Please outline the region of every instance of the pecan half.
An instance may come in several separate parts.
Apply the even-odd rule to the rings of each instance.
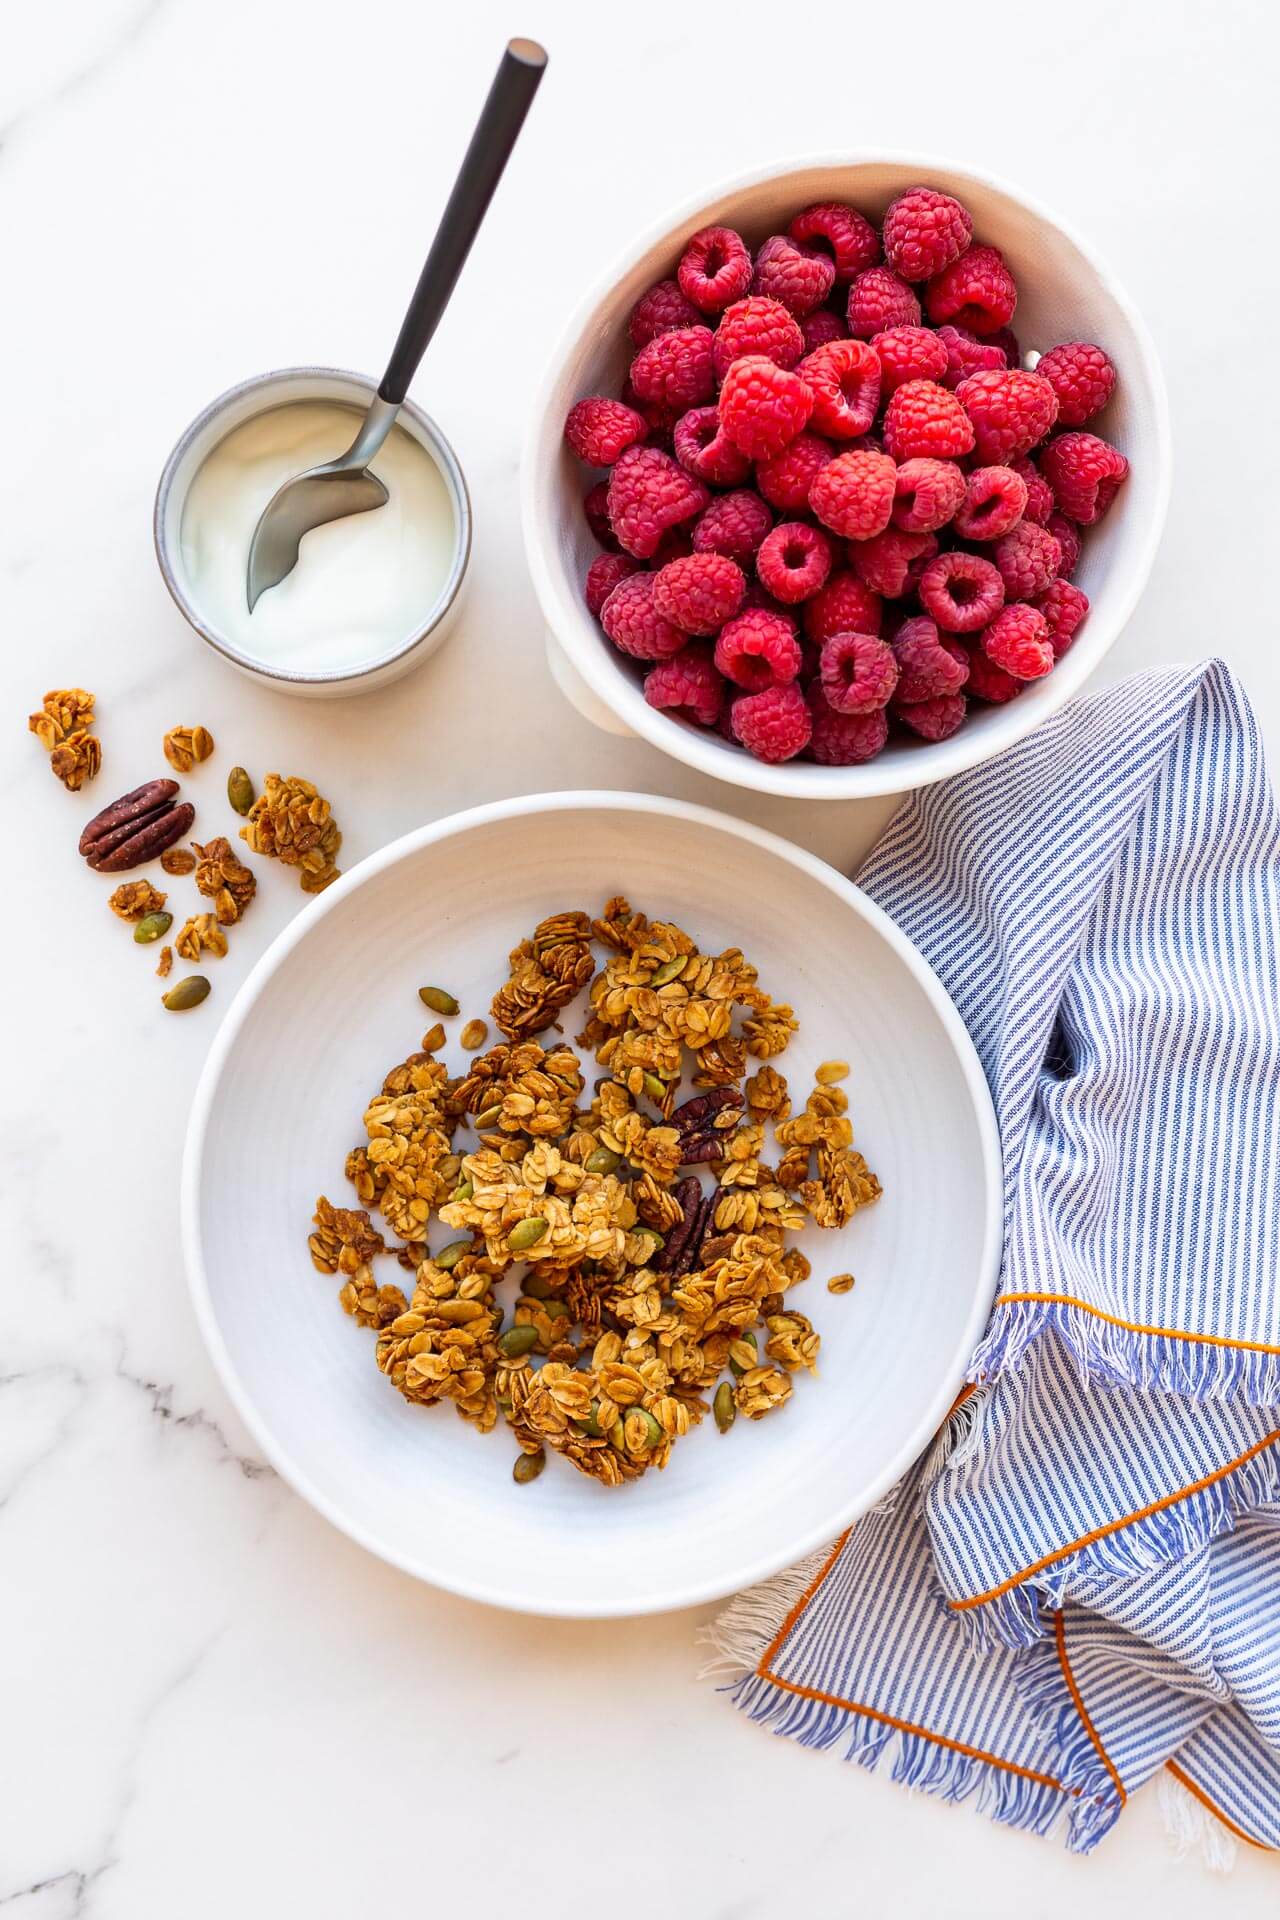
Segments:
[[[79,850],[93,870],[115,873],[128,870],[158,856],[186,833],[194,820],[194,809],[190,804],[173,802],[179,786],[172,780],[153,780],[126,794],[96,815],[86,826],[79,840]]]

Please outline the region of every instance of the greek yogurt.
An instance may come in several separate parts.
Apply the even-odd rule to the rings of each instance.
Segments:
[[[387,656],[425,625],[449,577],[458,543],[457,519],[446,480],[428,450],[397,423],[371,466],[391,496],[381,508],[322,525],[304,536],[294,571],[247,609],[246,571],[251,539],[261,513],[281,483],[346,451],[362,419],[359,411],[328,400],[298,400],[264,411],[234,428],[206,457],[192,481],[183,506],[179,542],[189,598],[205,619],[237,649],[266,666],[308,674],[350,670]]]

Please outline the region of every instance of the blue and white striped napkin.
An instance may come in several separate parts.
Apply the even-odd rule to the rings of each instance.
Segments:
[[[1222,1855],[1234,1837],[1280,1848],[1280,821],[1247,697],[1222,663],[1142,676],[1080,700],[1002,758],[911,798],[858,877],[928,957],[967,1022],[991,1085],[1003,1146],[1005,1250],[997,1297],[963,1397],[931,1450],[884,1504],[819,1556],[737,1599],[709,1632],[737,1706],[774,1731],[874,1767],[891,1754],[894,1778],[1043,1834],[1061,1825],[1070,1848],[1087,1852],[1111,1827],[1132,1792],[1162,1769],[1173,1824]]]

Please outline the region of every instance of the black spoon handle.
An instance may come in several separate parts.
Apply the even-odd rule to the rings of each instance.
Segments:
[[[378,391],[383,400],[399,406],[446,307],[520,131],[548,60],[544,48],[529,39],[514,39],[505,50],[421,274]]]

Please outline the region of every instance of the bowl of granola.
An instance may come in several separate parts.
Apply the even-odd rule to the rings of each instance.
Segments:
[[[1168,406],[1159,362],[1143,320],[1111,272],[1062,222],[992,178],[924,157],[849,154],[754,172],[667,215],[611,268],[570,320],[533,408],[522,470],[526,553],[545,621],[552,677],[587,719],[615,733],[634,733],[700,770],[744,787],[814,799],[860,797],[922,786],[991,757],[1030,731],[1078,690],[1118,637],[1148,578],[1166,514],[1171,463]]]
[[[184,1243],[197,1314],[221,1378],[268,1459],[317,1510],[372,1552],[424,1580],[492,1604],[566,1617],[638,1614],[702,1602],[764,1577],[822,1543],[883,1495],[933,1433],[956,1392],[991,1297],[1000,1241],[998,1138],[981,1067],[950,1000],[911,943],[850,883],[812,856],[752,826],[690,805],[639,795],[572,792],[499,802],[418,829],[335,882],[259,961],[218,1035],[193,1106],[183,1176]]]

